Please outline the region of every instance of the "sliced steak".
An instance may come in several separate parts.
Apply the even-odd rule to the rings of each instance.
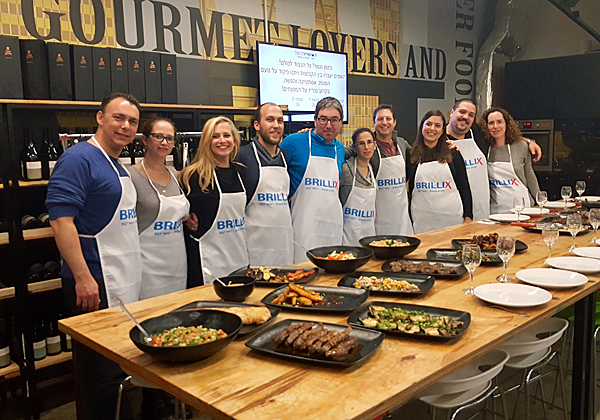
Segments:
[[[339,343],[328,351],[324,355],[332,360],[339,361],[347,359],[349,356],[350,351],[354,349],[356,345],[357,339],[356,337],[348,337],[347,339]]]
[[[291,346],[292,344],[304,331],[309,330],[315,325],[315,324],[311,322],[309,323],[299,323],[300,327],[291,332],[285,341],[285,345],[287,346]]]

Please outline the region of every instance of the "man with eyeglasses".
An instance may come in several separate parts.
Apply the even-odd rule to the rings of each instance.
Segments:
[[[63,259],[61,278],[66,300],[73,314],[93,311],[117,305],[117,297],[125,303],[138,301],[141,277],[141,257],[136,212],[136,193],[128,171],[119,164],[118,158],[123,148],[134,139],[140,119],[140,104],[131,94],[114,93],[104,98],[96,117],[98,128],[95,134],[89,142],[81,142],[66,151],[58,160],[49,182],[46,202],[56,243]],[[74,370],[80,392],[77,400],[79,419],[104,419],[107,412],[115,412],[118,386],[126,376],[118,366],[81,344],[74,342]]]
[[[343,216],[341,204],[339,200],[339,180],[342,165],[345,159],[344,145],[335,138],[342,132],[343,110],[341,103],[333,97],[325,97],[318,102],[315,109],[314,128],[307,133],[295,133],[285,138],[281,143],[281,148],[289,154],[288,169],[290,180],[291,211],[294,240],[301,245],[294,244],[294,263],[307,260],[305,250],[328,245],[338,245],[342,243]]]
[[[293,244],[290,240],[293,236],[292,224],[288,200],[290,180],[287,170],[288,154],[279,147],[284,131],[283,112],[275,103],[265,103],[259,106],[252,119],[252,124],[258,136],[249,144],[241,147],[236,160],[244,165],[239,168],[247,196],[245,224],[247,246],[250,265],[255,266],[285,266],[293,263]]]

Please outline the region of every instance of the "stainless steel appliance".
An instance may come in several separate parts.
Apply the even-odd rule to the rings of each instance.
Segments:
[[[534,139],[541,148],[542,150],[542,158],[537,162],[533,162],[533,167],[536,172],[551,172],[554,155],[554,120],[518,120],[517,124],[524,137]]]

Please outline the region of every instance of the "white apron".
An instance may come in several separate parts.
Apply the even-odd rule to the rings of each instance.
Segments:
[[[377,176],[376,210],[375,229],[377,235],[404,235],[408,236],[413,235],[413,228],[408,211],[408,196],[406,188],[406,179],[405,160],[400,150],[398,150],[398,155],[384,158],[380,155],[379,148],[376,149],[380,159],[380,164]]]
[[[137,197],[135,188],[129,176],[121,177],[118,170],[112,161],[93,136],[91,139],[100,149],[115,171],[121,184],[122,193],[118,206],[109,223],[99,232],[95,235],[78,235],[87,238],[95,238],[97,244],[105,287],[108,300],[108,307],[119,306],[115,298],[120,298],[125,304],[137,301],[139,297],[141,278],[141,258],[139,236],[137,229],[137,216],[135,210]]]
[[[426,232],[463,223],[463,207],[461,197],[454,181],[448,163],[432,162],[418,164],[415,176],[415,182],[412,196],[411,209],[415,234]]]
[[[212,226],[200,239],[192,238],[199,242],[200,259],[202,267],[206,267],[217,277],[224,277],[241,267],[245,267],[249,264],[244,224],[245,216],[246,195],[245,190],[237,193],[222,193],[216,173],[212,173],[220,196],[218,211]],[[214,279],[208,276],[204,276],[204,284],[212,284]],[[243,184],[238,175],[243,189]]]
[[[151,186],[155,191],[159,200],[159,212],[153,223],[140,233],[140,241],[142,265],[142,279],[140,291],[140,300],[167,294],[185,289],[187,280],[187,260],[181,220],[189,214],[189,203],[180,187],[181,194],[169,197],[161,195],[149,178],[143,159],[142,167]],[[169,170],[170,175],[178,183],[171,171]]]
[[[512,162],[512,157],[509,144],[508,146],[509,162],[489,162],[489,149],[488,152],[488,170],[490,194],[490,208],[492,214],[503,213],[509,213],[513,207],[513,199],[517,197],[523,197],[525,200],[525,207],[531,207],[529,192],[527,188],[516,175]]]
[[[262,166],[254,142],[252,146],[259,166],[259,181],[255,193],[246,208],[246,218],[245,225],[247,246],[250,265],[255,266],[286,266],[293,263],[293,243],[288,239],[293,237],[292,223],[288,199],[290,182],[285,159],[282,154],[284,166]]]
[[[460,149],[460,152],[464,159],[472,197],[473,209],[473,220],[478,220],[489,217],[490,213],[490,192],[487,169],[487,159],[474,140],[472,130],[470,130],[471,138],[453,140]]]
[[[308,249],[324,246],[340,245],[342,241],[343,220],[342,213],[342,208],[339,198],[339,171],[337,163],[337,148],[334,158],[311,156],[311,129],[308,133],[309,151],[309,157],[306,169],[300,184],[291,200],[291,211],[294,239]],[[300,246],[294,245],[294,263],[306,261],[306,252]]]
[[[343,231],[342,244],[348,246],[360,246],[359,239],[363,237],[375,235],[375,205],[377,192],[376,188],[356,188],[357,166],[355,159],[353,172],[354,176],[353,185],[343,209]],[[368,168],[370,177],[374,181],[371,165],[369,163]]]

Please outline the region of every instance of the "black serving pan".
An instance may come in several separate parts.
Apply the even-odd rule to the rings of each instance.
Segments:
[[[362,276],[366,276],[387,277],[397,281],[405,280],[418,286],[421,291],[415,292],[408,292],[393,290],[383,291],[369,290],[370,295],[378,295],[404,297],[415,296],[421,297],[429,291],[433,287],[435,280],[432,275],[428,275],[405,273],[400,272],[396,273],[368,272],[355,272],[347,275],[340,280],[337,285],[341,287],[345,287],[362,290],[353,286],[354,281]]]
[[[306,254],[310,261],[318,267],[322,268],[329,273],[347,273],[352,272],[367,263],[374,254],[372,250],[360,247],[345,246],[340,245],[336,246],[329,246],[317,248],[309,250]],[[347,253],[351,253],[357,258],[350,260],[333,260],[321,259],[318,257],[325,258],[334,251]]]
[[[208,328],[221,329],[229,335],[225,338],[204,344],[182,347],[157,347],[146,344],[144,336],[137,327],[133,327],[129,334],[131,339],[139,349],[153,357],[162,361],[180,363],[191,363],[206,359],[224,348],[234,340],[243,325],[240,316],[220,311],[212,310],[199,310],[197,311],[189,311],[173,312],[143,321],[141,324],[150,336],[178,326],[202,326]]]
[[[378,235],[374,236],[370,236],[359,239],[359,242],[362,247],[372,250],[377,258],[380,259],[400,258],[414,251],[420,244],[421,240],[416,237],[393,235]],[[388,247],[374,246],[370,245],[371,242],[381,240],[387,240],[395,240],[401,242],[407,242],[411,244],[409,246],[395,247]]]
[[[528,247],[525,243],[519,240],[515,240],[515,251],[516,253],[520,253],[525,251],[529,248]],[[464,243],[468,242],[472,239],[452,239],[451,243],[454,248],[458,249],[462,249],[463,242]]]
[[[273,343],[274,339],[286,328],[292,325],[303,322],[308,322],[305,320],[300,320],[286,319],[272,326],[256,335],[245,343],[246,346],[256,351],[272,356],[302,362],[307,362],[311,364],[321,364],[336,367],[340,367],[345,368],[359,363],[363,361],[367,358],[379,347],[383,340],[384,334],[379,331],[370,331],[365,329],[353,328],[349,336],[357,338],[356,346],[348,359],[341,361],[330,360],[321,355],[312,355],[302,352],[297,352],[293,350],[285,348],[276,348]],[[324,327],[329,330],[344,331],[347,327],[343,325],[323,323]]]
[[[471,317],[470,313],[462,311],[429,306],[391,302],[373,301],[364,304],[355,310],[349,317],[347,321],[350,326],[385,332],[383,334],[395,336],[430,340],[435,341],[447,341],[461,336],[470,325]],[[450,337],[444,336],[433,336],[422,333],[409,334],[398,330],[382,330],[372,327],[365,327],[358,319],[370,317],[369,306],[381,306],[387,309],[391,309],[399,307],[408,311],[424,311],[432,316],[447,316],[453,320],[459,320],[464,322],[463,327],[459,330],[458,334]]]
[[[456,258],[459,249],[447,249],[435,248],[428,250],[426,255],[428,259],[433,259],[447,261],[457,262],[461,262],[461,260]],[[481,250],[482,259],[481,261],[481,265],[495,266],[502,265],[502,261],[495,250]],[[486,257],[492,260],[487,262],[484,258]]]
[[[284,275],[295,272],[298,270],[303,269],[306,271],[316,270],[313,274],[298,281],[294,281],[295,284],[305,284],[313,280],[318,274],[320,269],[317,267],[265,267],[273,270],[277,270],[277,274]],[[272,287],[278,287],[287,283],[278,282],[274,282],[256,279],[255,286]],[[243,267],[231,273],[230,276],[238,276],[240,275],[245,276],[248,269],[247,267]]]
[[[339,313],[350,312],[355,309],[367,299],[369,295],[369,291],[362,289],[356,289],[320,286],[305,286],[306,290],[313,291],[328,296],[336,297],[340,304],[328,306],[317,306],[301,307],[297,306],[272,304],[271,302],[287,289],[287,284],[267,294],[260,302],[270,307],[280,308],[286,310],[295,310],[304,312],[325,313]]]
[[[391,262],[398,261],[406,261],[420,263],[418,262],[440,263],[447,267],[456,267],[458,273],[454,274],[444,274],[430,273],[432,274],[424,273],[433,276],[437,279],[439,278],[444,279],[459,279],[467,273],[467,270],[461,262],[451,262],[446,260],[424,259],[409,259],[399,258],[385,261],[382,266],[382,271],[390,273],[403,273],[405,272],[399,271],[393,271],[390,266]],[[422,273],[406,273],[407,274],[424,274]]]
[[[174,310],[173,312],[186,311],[191,311],[200,309],[225,307],[257,307],[262,305],[255,305],[232,302],[195,301]],[[245,337],[255,332],[272,323],[277,315],[281,312],[281,309],[272,307],[267,307],[271,314],[271,318],[266,323],[259,325],[254,324],[250,325],[242,325],[237,337],[239,338]]]

